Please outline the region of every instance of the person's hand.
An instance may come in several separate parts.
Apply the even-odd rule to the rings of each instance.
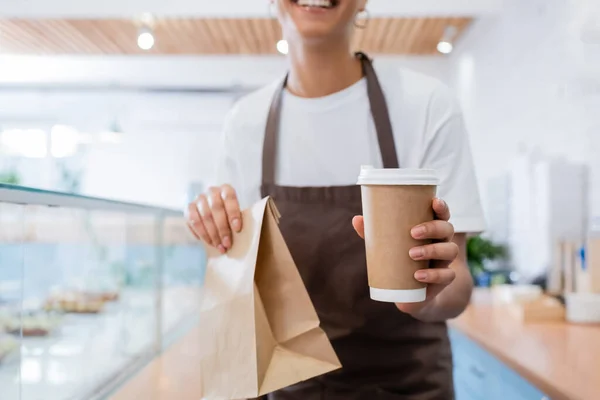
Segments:
[[[430,260],[430,268],[415,272],[415,280],[428,284],[426,301],[419,303],[397,303],[397,307],[402,311],[416,317],[425,312],[434,305],[436,297],[449,285],[456,279],[455,271],[448,267],[456,259],[459,253],[459,248],[452,240],[454,233],[453,225],[448,222],[450,218],[450,211],[446,203],[440,199],[434,199],[433,208],[436,219],[414,227],[411,231],[412,238],[420,240],[433,240],[432,244],[412,248],[409,253],[410,257],[415,260]],[[364,221],[362,216],[355,216],[352,222],[357,233],[364,239]]]
[[[224,186],[210,188],[207,194],[203,194],[197,197],[196,200],[188,205],[188,226],[196,238],[203,241],[207,244],[217,248],[222,255],[229,250],[233,244],[233,237],[232,232],[239,232],[242,228],[242,216],[239,204],[235,190],[229,185],[222,185]]]

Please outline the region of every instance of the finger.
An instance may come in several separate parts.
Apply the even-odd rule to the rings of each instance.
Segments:
[[[196,232],[193,225],[194,225],[194,222],[190,221],[186,221],[188,222],[186,223],[191,234],[198,240],[202,240],[201,236]]]
[[[433,284],[444,285],[446,286],[451,284],[456,278],[456,274],[454,270],[449,268],[445,268],[443,269],[435,269],[421,270],[416,272],[414,276],[417,280],[424,283]]]
[[[436,219],[442,220],[445,221],[449,221],[451,216],[449,208],[447,204],[444,200],[437,198],[435,198],[433,202],[433,208],[435,215]]]
[[[210,239],[213,246],[218,248],[221,253],[224,253],[225,249],[221,242],[216,225],[214,221],[207,197],[205,195],[201,195],[198,200],[196,204],[203,223],[205,229]]]
[[[355,216],[352,221],[352,224],[355,230],[360,237],[364,239],[364,218],[361,216]]]
[[[214,247],[217,247],[218,244],[214,244],[203,223],[201,219],[197,221],[187,223],[191,226],[192,230],[192,231],[197,238],[205,243]]]
[[[203,241],[208,244],[216,247],[217,244],[213,244],[212,240],[208,234],[205,228],[200,215],[197,208],[196,203],[191,203],[188,207],[188,212],[189,216],[188,225],[193,234],[199,239]]]
[[[230,185],[224,185],[221,191],[221,195],[224,202],[226,212],[229,223],[231,228],[236,232],[240,232],[242,228],[242,217],[239,202],[237,197],[236,192]]]
[[[232,244],[232,235],[227,214],[226,211],[224,201],[222,197],[220,188],[210,188],[208,200],[214,223],[220,238],[220,242],[225,249],[230,249]]]
[[[426,239],[444,240],[448,241],[451,240],[454,235],[454,228],[452,224],[444,220],[437,220],[424,223],[415,227],[411,231],[412,238],[421,240]]]
[[[458,255],[459,249],[455,242],[444,242],[442,243],[438,243],[422,246],[412,248],[409,252],[410,257],[414,260],[439,260],[453,262]]]
[[[197,208],[196,203],[190,203],[187,210],[188,218],[187,225],[190,230],[197,239],[202,240],[207,244],[212,245],[212,241],[206,233],[203,225]]]

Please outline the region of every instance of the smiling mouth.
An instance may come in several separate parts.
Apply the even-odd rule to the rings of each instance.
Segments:
[[[334,8],[339,4],[339,0],[290,0],[295,4],[301,7],[313,8],[330,9]]]

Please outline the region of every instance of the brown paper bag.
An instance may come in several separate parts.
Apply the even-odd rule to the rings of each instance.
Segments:
[[[204,345],[201,363],[202,396],[207,399],[241,399],[257,397],[340,368],[340,363],[324,331],[319,327],[320,322],[301,278],[278,227],[279,214],[272,199],[266,198],[243,212],[243,231],[234,236],[234,247],[224,256],[210,249],[201,308],[201,340]]]

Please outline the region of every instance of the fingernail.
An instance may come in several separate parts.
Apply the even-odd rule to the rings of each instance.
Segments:
[[[410,249],[409,254],[411,258],[416,259],[422,258],[424,255],[424,249],[420,247],[418,247]]]
[[[232,227],[236,232],[240,230],[241,226],[241,222],[240,220],[236,218],[237,219],[233,219],[231,223]]]
[[[443,208],[447,207],[447,203],[442,199],[438,198],[438,201],[441,207],[445,207]]]
[[[414,276],[415,276],[415,279],[420,280],[426,280],[427,278],[427,273],[424,271],[417,271]]]
[[[414,239],[415,238],[421,238],[425,236],[426,232],[426,228],[423,226],[419,226],[412,229],[411,233]]]
[[[224,236],[226,237],[223,237],[222,244],[226,249],[229,249],[231,246],[231,240],[228,236]]]
[[[220,243],[217,247],[217,248],[221,254],[224,254],[226,252],[225,247],[221,244]]]

